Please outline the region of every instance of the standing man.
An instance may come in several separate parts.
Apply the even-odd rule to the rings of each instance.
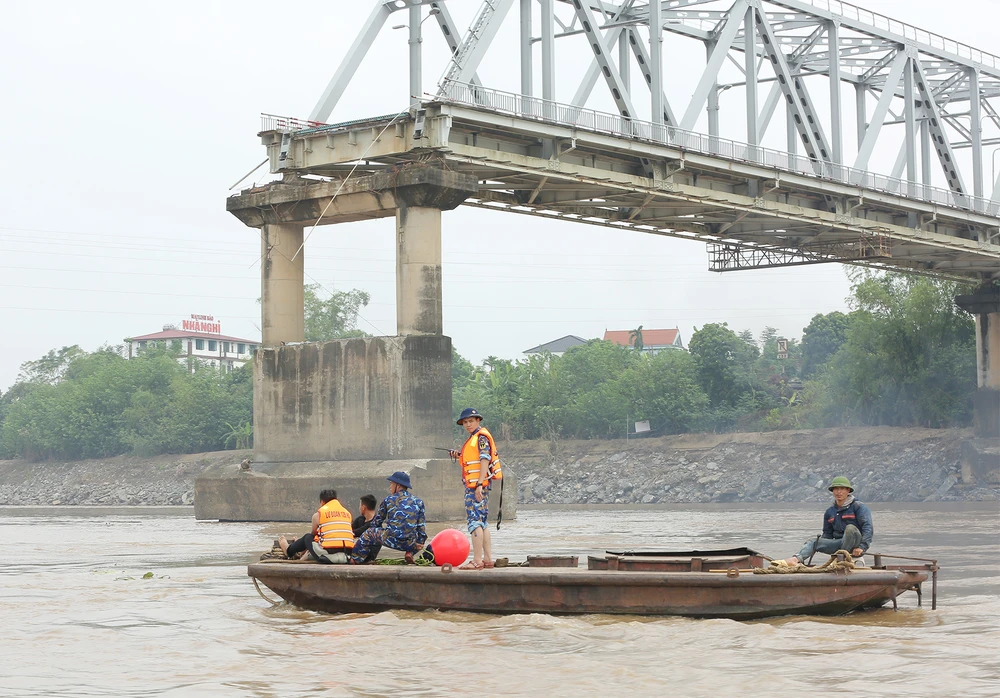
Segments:
[[[840,550],[846,550],[855,558],[860,557],[869,549],[873,536],[872,516],[868,507],[854,498],[851,484],[847,477],[839,476],[833,479],[828,489],[833,493],[834,504],[825,511],[822,537],[807,542],[797,554],[783,561],[790,565],[795,565],[811,558],[816,551],[832,555]]]
[[[462,569],[481,569],[493,567],[490,533],[487,524],[490,481],[503,479],[494,438],[488,430],[481,426],[482,417],[475,408],[465,408],[456,423],[466,429],[469,437],[462,448],[449,451],[449,455],[460,463],[465,487],[465,503],[468,529],[472,538],[473,560],[463,565]]]
[[[374,546],[382,546],[403,551],[408,562],[412,562],[412,554],[422,549],[427,537],[424,502],[410,492],[411,484],[409,476],[406,472],[397,471],[386,479],[390,482],[389,495],[381,503],[369,526],[355,542],[351,556],[351,563],[358,564],[373,559]]]
[[[330,489],[320,492],[320,507],[312,517],[312,531],[290,544],[284,536],[280,537],[278,542],[281,549],[290,560],[300,553],[307,550],[315,561],[327,564],[344,564],[348,562],[347,554],[351,552],[355,542],[351,524],[351,513],[337,501],[337,494],[335,490]]]

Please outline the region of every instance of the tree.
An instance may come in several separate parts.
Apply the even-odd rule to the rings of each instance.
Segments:
[[[831,416],[839,423],[936,426],[967,425],[971,419],[973,395],[976,389],[974,323],[972,317],[954,306],[954,297],[960,290],[956,283],[893,273],[867,273],[854,282],[852,303],[854,308],[844,343],[830,362],[827,382],[829,387]]]
[[[851,315],[837,311],[826,314],[818,314],[814,316],[807,327],[803,329],[802,346],[802,377],[811,377],[819,373],[846,341],[851,321]]]
[[[357,329],[357,322],[360,310],[370,302],[370,294],[364,291],[353,289],[349,291],[335,291],[327,297],[319,284],[311,284],[304,287],[304,304],[305,340],[312,342],[328,341],[335,339],[366,336],[364,332]]]
[[[630,343],[636,351],[642,351],[644,347],[643,334],[643,326],[639,325],[636,329],[630,331],[629,336]]]
[[[40,459],[106,457],[128,452],[143,455],[174,452],[193,452],[226,448],[227,424],[248,425],[252,419],[252,381],[247,365],[228,373],[200,365],[193,374],[178,362],[175,354],[162,347],[152,347],[128,361],[112,346],[92,353],[75,356],[62,370],[58,382],[17,383],[0,401],[3,418],[0,427],[0,450],[6,455]],[[44,359],[59,355],[51,352]]]
[[[758,352],[727,327],[727,323],[720,324],[707,324],[693,333],[689,343],[689,349],[695,363],[700,384],[708,396],[713,407],[725,406],[734,407],[746,393],[752,393],[755,387],[751,371],[752,363]]]
[[[699,383],[696,363],[689,353],[681,351],[665,351],[649,359],[643,367],[643,371],[634,372],[639,381],[635,391],[643,411],[638,415],[639,419],[648,418],[653,428],[665,434],[683,433],[704,427],[709,414],[709,399]]]
[[[51,350],[38,360],[25,362],[21,365],[17,382],[22,383],[38,383],[55,384],[60,380],[73,361],[83,356],[87,353],[77,345],[73,345]]]

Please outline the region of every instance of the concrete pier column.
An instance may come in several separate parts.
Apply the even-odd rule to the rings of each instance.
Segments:
[[[442,211],[437,208],[401,204],[396,213],[397,230],[396,273],[397,335],[443,335],[442,306],[442,261],[441,228]]]
[[[261,293],[262,345],[266,347],[279,345],[283,342],[304,342],[304,250],[298,251],[303,241],[303,225],[295,223],[271,223],[261,227],[262,250],[261,263]]]
[[[976,321],[977,365],[977,381],[978,387],[974,406],[975,414],[974,421],[976,438],[1000,438],[1000,287],[993,285],[985,285],[977,290],[974,294],[956,297],[956,302],[959,307],[975,315]]]

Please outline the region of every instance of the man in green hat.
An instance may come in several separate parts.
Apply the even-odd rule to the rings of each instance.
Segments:
[[[846,550],[855,558],[860,557],[869,549],[873,536],[872,516],[868,507],[854,498],[852,485],[846,476],[837,476],[832,480],[828,489],[833,493],[834,503],[825,513],[821,537],[807,542],[797,554],[784,561],[791,566],[810,559],[817,552],[833,555],[840,550]]]

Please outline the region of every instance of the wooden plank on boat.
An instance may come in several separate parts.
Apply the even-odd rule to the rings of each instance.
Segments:
[[[574,568],[579,566],[579,556],[543,555],[529,555],[527,558],[528,567],[565,567]]]

